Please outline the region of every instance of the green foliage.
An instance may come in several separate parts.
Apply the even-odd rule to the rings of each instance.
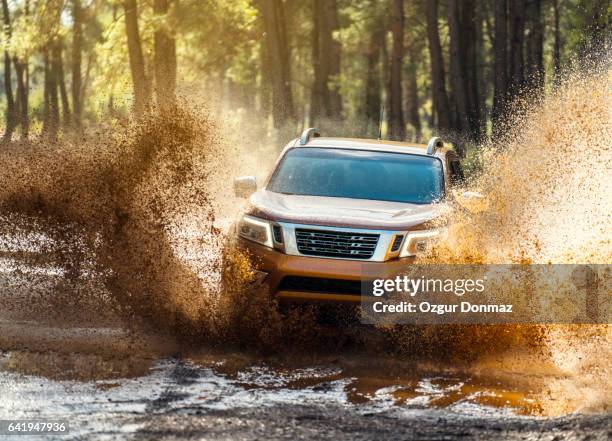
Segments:
[[[260,7],[268,0],[171,0],[168,14],[154,15],[152,0],[138,0],[138,21],[147,77],[153,78],[154,52],[154,33],[161,29],[176,39],[179,91],[189,95],[196,92],[214,109],[237,115],[245,114],[256,115],[264,128],[268,128],[270,84],[265,76],[264,31]],[[390,49],[389,19],[390,5],[388,0],[336,0],[341,28],[332,36],[341,46],[341,74],[330,79],[332,88],[337,87],[342,97],[343,122],[323,122],[331,131],[373,136],[379,129],[370,122],[365,125],[366,86],[368,78],[368,57],[374,35],[381,34],[385,47],[379,46],[380,54],[374,71],[383,105],[387,97],[388,56]],[[130,107],[133,90],[127,45],[123,0],[81,0],[83,11],[82,81],[84,85],[85,118],[91,123],[97,123],[111,115],[123,117]],[[62,42],[65,82],[70,87],[73,31],[72,0],[14,0],[9,2],[12,26],[3,30],[2,48],[14,57],[28,63],[31,89],[30,100],[34,122],[42,120],[44,56],[54,42]],[[311,89],[313,82],[312,36],[313,28],[313,1],[277,0],[283,3],[290,55],[291,86],[297,119],[287,130],[292,133],[308,122]],[[404,82],[410,68],[416,71],[419,113],[424,138],[437,131],[432,121],[431,76],[424,1],[405,1],[405,55],[403,61]],[[602,29],[609,34],[612,5],[602,0],[558,0],[561,12],[562,61],[566,65],[592,44],[593,29]],[[482,104],[490,111],[493,93],[492,48],[493,25],[493,2],[477,2],[476,17],[482,25],[482,46],[478,48],[477,61],[482,68],[481,88]],[[552,83],[553,31],[553,0],[542,0],[542,20],[544,28],[544,51],[547,83]],[[448,76],[449,44],[446,2],[439,2],[439,29]],[[415,137],[414,129],[408,126],[409,135]],[[410,104],[407,95],[404,99],[406,109]],[[447,84],[449,95],[453,85]]]

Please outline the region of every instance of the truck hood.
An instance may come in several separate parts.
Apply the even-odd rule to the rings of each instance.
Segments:
[[[330,226],[398,230],[405,230],[424,223],[442,215],[448,208],[446,204],[438,203],[425,205],[382,201],[329,197],[289,195],[272,192],[262,189],[254,193],[250,199],[250,214],[278,222],[288,222],[302,224]]]

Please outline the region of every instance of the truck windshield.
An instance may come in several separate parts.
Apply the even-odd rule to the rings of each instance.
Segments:
[[[266,189],[274,192],[286,194],[348,198],[387,201],[417,204],[427,204],[438,201],[444,196],[444,183],[442,163],[438,158],[419,155],[359,150],[315,148],[295,148],[287,152],[276,169]]]

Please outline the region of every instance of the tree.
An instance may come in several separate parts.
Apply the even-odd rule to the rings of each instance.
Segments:
[[[28,66],[27,62],[21,61],[16,55],[13,59],[15,68],[17,84],[17,97],[19,116],[19,124],[21,127],[21,133],[22,139],[27,139],[29,134],[29,104],[27,78]]]
[[[56,69],[52,48],[54,42],[52,40],[43,51],[44,65],[44,118],[42,131],[50,141],[55,141],[57,138],[60,118],[59,107],[57,68]]]
[[[16,53],[12,57],[12,61],[15,69],[17,89],[17,94],[14,106],[14,119],[13,124],[15,127],[18,123],[21,127],[21,133],[22,139],[27,139],[29,132],[29,118],[28,87],[26,83],[28,71],[28,65],[27,60],[22,60]],[[7,2],[3,0],[3,8],[5,19],[5,31],[9,45],[13,37],[13,24],[11,20]],[[29,2],[26,0],[23,13],[27,16],[29,12]],[[9,72],[10,75],[10,67]]]
[[[545,76],[543,57],[543,46],[544,44],[542,18],[542,0],[530,0],[527,5],[527,14],[526,25],[527,29],[526,44],[526,67],[525,74],[527,82],[532,90],[541,90],[544,85],[544,74]]]
[[[448,18],[450,38],[450,52],[449,57],[450,61],[449,65],[450,81],[454,98],[453,101],[456,107],[454,112],[457,116],[457,120],[455,126],[458,130],[468,132],[470,129],[470,122],[469,118],[470,112],[467,94],[467,72],[465,64],[465,52],[461,46],[462,34],[460,9],[458,0],[449,0],[448,7]],[[463,34],[463,38],[467,37]]]
[[[555,77],[559,76],[561,69],[561,39],[560,16],[560,9],[559,4],[560,0],[553,0],[554,39],[553,50],[553,65]]]
[[[380,63],[382,52],[382,48],[385,43],[385,33],[383,27],[375,26],[369,37],[367,53],[366,88],[365,93],[365,110],[364,108],[365,117],[370,127],[378,127],[379,123],[381,106],[381,84]]]
[[[72,0],[73,33],[72,46],[72,73],[71,92],[73,111],[74,125],[80,128],[82,120],[82,107],[81,98],[82,84],[81,71],[83,40],[83,11],[81,5],[81,0]]]
[[[141,114],[149,104],[150,96],[150,89],[149,80],[145,71],[145,63],[141,43],[138,22],[138,12],[136,0],[124,0],[123,4],[125,15],[125,19],[127,42],[130,68],[134,92],[134,111],[137,116]]]
[[[341,61],[341,50],[340,43],[333,37],[333,33],[339,28],[339,24],[337,0],[325,0],[324,14],[326,25],[326,29],[325,36],[326,46],[329,46],[328,55],[328,76],[327,87],[329,91],[329,108],[328,115],[333,118],[340,118],[342,110],[342,98],[339,92],[339,87],[335,84],[330,84],[340,75]]]
[[[6,123],[5,131],[3,137],[3,142],[8,142],[12,139],[12,134],[17,124],[17,110],[13,94],[11,76],[11,58],[7,48],[5,49],[4,56],[4,85],[7,105],[6,108],[6,115],[5,119]],[[10,14],[7,0],[2,0],[2,6],[6,36],[10,39],[10,33],[11,25]]]
[[[450,39],[449,48],[449,75],[452,94],[453,112],[454,116],[452,126],[465,139],[476,140],[480,138],[482,125],[480,114],[479,83],[482,76],[478,55],[478,50],[482,48],[480,31],[478,30],[479,22],[479,15],[473,0],[448,0],[448,19]]]
[[[170,0],[154,0],[154,11],[157,16],[165,18],[164,22],[159,25],[155,32],[154,38],[155,52],[154,58],[156,90],[159,105],[163,107],[173,102],[175,98],[176,80],[177,65],[176,56],[176,44],[175,40],[172,36],[167,21],[167,17]]]
[[[499,131],[505,108],[505,104],[507,95],[508,73],[507,30],[507,7],[506,0],[494,0],[494,17],[495,21],[494,36],[493,63],[494,87],[493,109],[492,114],[494,135]]]
[[[61,40],[59,39],[54,42],[52,49],[52,65],[53,73],[59,92],[59,96],[62,108],[62,120],[65,127],[71,126],[72,120],[68,96],[65,80],[62,52],[63,45]]]
[[[404,13],[403,0],[391,0],[391,19],[392,47],[390,61],[389,102],[389,128],[388,135],[390,139],[402,140],[406,137],[404,116],[402,106],[403,101],[402,82],[402,69],[404,50],[403,39],[404,41]]]
[[[445,72],[438,26],[438,4],[437,0],[426,0],[426,8],[427,32],[431,71],[432,97],[434,111],[437,117],[437,125],[440,130],[447,131],[450,129],[450,119],[448,99],[445,83]]]
[[[487,133],[487,118],[488,114],[487,101],[489,94],[489,86],[490,82],[488,76],[490,70],[488,65],[490,59],[485,42],[485,38],[487,35],[486,25],[488,18],[488,11],[487,5],[482,2],[475,1],[474,32],[474,36],[473,53],[471,59],[471,66],[468,66],[468,70],[471,74],[471,85],[468,93],[472,100],[473,116],[477,129],[477,134],[476,141],[482,141]]]
[[[331,118],[339,118],[342,108],[341,98],[337,86],[330,83],[340,74],[340,45],[333,37],[333,33],[339,26],[336,0],[313,0],[312,8],[313,16],[312,43],[312,60],[314,75],[311,93],[311,101],[310,118],[313,125],[322,115]]]
[[[323,57],[321,57],[321,37],[323,16],[322,4],[323,0],[313,0],[312,8],[313,12],[312,45],[313,82],[311,89],[310,114],[310,124],[314,126],[319,119],[323,112],[322,111],[325,105],[325,91],[327,88],[327,82],[324,78],[323,65]]]
[[[279,128],[291,121],[295,120],[291,83],[290,66],[290,51],[288,43],[284,5],[283,0],[258,0],[257,4],[261,14],[265,33],[264,37],[265,51],[267,58],[265,73],[266,79],[271,83],[272,101],[272,114],[275,127]]]
[[[508,15],[509,51],[507,63],[509,83],[507,91],[510,99],[516,97],[524,84],[525,73],[524,70],[524,44],[525,22],[525,4],[526,0],[511,0],[508,5]]]
[[[422,134],[422,130],[419,113],[419,108],[420,104],[419,99],[417,81],[417,61],[415,56],[409,57],[407,73],[407,82],[406,86],[407,92],[408,111],[407,114],[409,123],[414,129],[414,137],[416,142],[420,142]]]
[[[462,49],[465,60],[466,92],[468,103],[468,108],[469,130],[468,137],[473,141],[480,141],[483,135],[486,131],[486,123],[484,120],[484,110],[486,106],[486,89],[483,85],[484,81],[484,66],[485,62],[483,32],[483,12],[482,5],[477,0],[467,0],[462,3],[461,16],[461,20],[463,31],[468,38],[463,39]]]

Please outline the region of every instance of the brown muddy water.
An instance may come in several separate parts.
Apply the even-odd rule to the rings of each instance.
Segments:
[[[254,286],[255,274],[248,258],[227,246],[224,229],[236,215],[227,183],[249,154],[230,148],[206,113],[183,106],[149,116],[118,131],[65,140],[52,146],[43,143],[13,144],[0,153],[0,419],[68,419],[72,438],[205,439],[267,438],[368,439],[448,439],[458,435],[475,439],[610,438],[612,427],[611,327],[607,326],[470,326],[370,328],[349,319],[337,326],[321,325],[314,307],[299,308],[281,314],[262,286]],[[612,171],[610,71],[600,68],[589,75],[575,75],[536,103],[518,103],[505,138],[481,149],[481,172],[467,187],[487,195],[484,210],[453,215],[450,238],[422,258],[424,262],[465,263],[612,263]]]

